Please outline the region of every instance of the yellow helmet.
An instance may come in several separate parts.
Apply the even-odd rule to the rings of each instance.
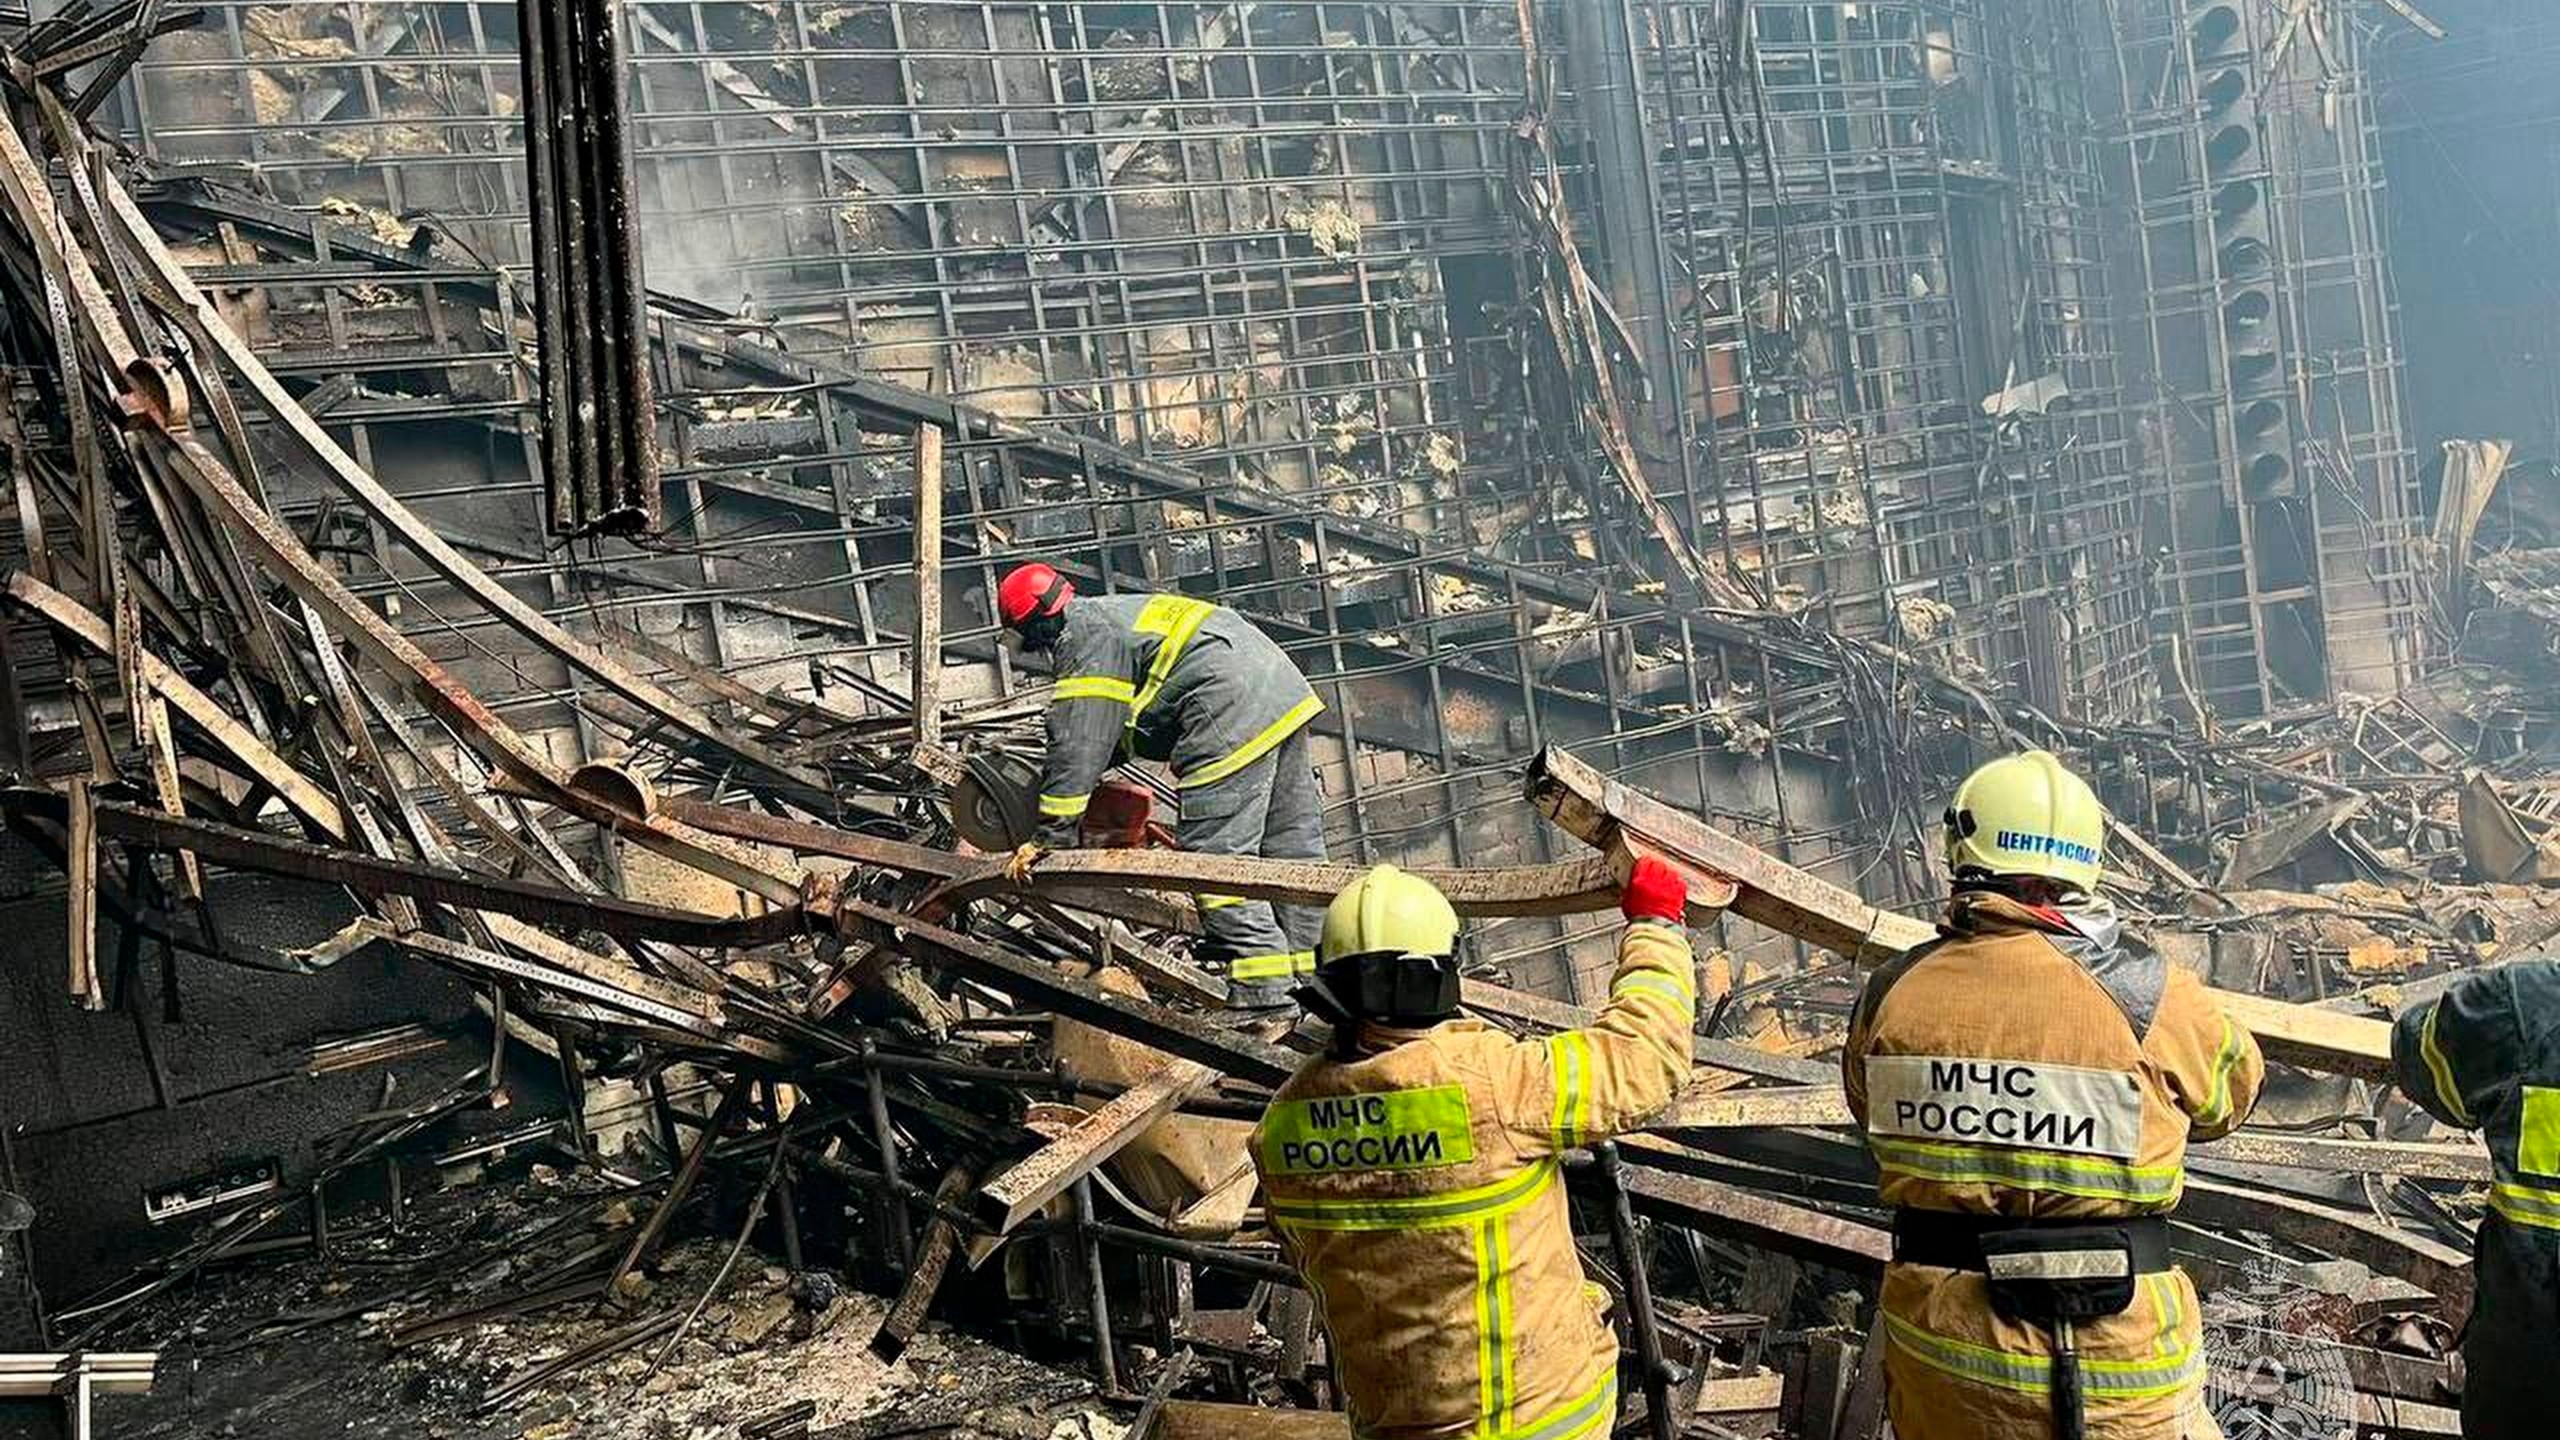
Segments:
[[[1363,955],[1386,954],[1444,957],[1453,954],[1459,926],[1453,907],[1435,886],[1392,865],[1379,864],[1341,891],[1327,908],[1319,942],[1318,959],[1327,961]]]
[[[1310,1012],[1334,1023],[1337,1054],[1355,1054],[1362,1020],[1406,1028],[1428,1028],[1458,1013],[1462,986],[1455,954],[1458,923],[1453,907],[1433,884],[1388,865],[1378,865],[1343,890],[1328,906],[1319,942],[1317,972],[1295,994]]]
[[[2047,751],[2034,750],[1989,762],[1964,779],[1945,815],[1948,868],[1955,874],[1974,871],[1993,876],[2038,876],[2093,893],[2099,884],[2103,854],[2106,814],[2090,787]]]

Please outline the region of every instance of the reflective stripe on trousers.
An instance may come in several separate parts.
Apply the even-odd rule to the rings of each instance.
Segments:
[[[1615,1417],[1617,1406],[1617,1378],[1614,1369],[1604,1373],[1591,1389],[1548,1416],[1506,1429],[1492,1428],[1481,1423],[1472,1434],[1480,1440],[1574,1440],[1604,1426]],[[1372,1432],[1354,1422],[1352,1429],[1355,1440],[1371,1440]]]
[[[1891,1347],[1910,1360],[1963,1381],[2029,1394],[2048,1394],[2051,1387],[2051,1356],[2044,1352],[2017,1354],[1939,1335],[1887,1311],[1883,1315]],[[2084,1389],[2092,1401],[2129,1401],[2170,1396],[2200,1383],[2206,1370],[2201,1350],[2184,1342],[2177,1332],[2183,1316],[2172,1298],[2163,1311],[2160,1337],[2154,1342],[2154,1354],[2136,1359],[2080,1357]]]
[[[1316,965],[1314,951],[1294,951],[1241,957],[1229,963],[1228,974],[1231,980],[1247,982],[1287,978],[1314,972]]]

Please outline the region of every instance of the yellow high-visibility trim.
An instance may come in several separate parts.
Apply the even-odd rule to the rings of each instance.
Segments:
[[[1247,982],[1289,977],[1299,973],[1310,972],[1316,967],[1313,951],[1295,951],[1242,957],[1233,961],[1229,968],[1229,979]]]
[[[1194,628],[1207,611],[1215,607],[1210,603],[1177,593],[1152,594],[1132,624],[1132,633],[1169,637],[1187,628]]]
[[[1616,1373],[1610,1367],[1590,1389],[1547,1416],[1503,1431],[1480,1419],[1469,1440],[1577,1440],[1615,1417],[1617,1410]],[[1375,1433],[1362,1425],[1355,1415],[1350,1426],[1355,1440],[1376,1440]]]
[[[1133,625],[1134,634],[1156,634],[1162,637],[1143,686],[1137,690],[1131,702],[1130,724],[1133,728],[1170,678],[1175,665],[1198,629],[1217,608],[1212,604],[1178,595],[1157,595],[1148,602]]]
[[[1611,999],[1634,997],[1668,999],[1683,1015],[1694,1013],[1694,994],[1667,973],[1655,971],[1641,971],[1622,975],[1612,986]]]
[[[2052,1380],[2049,1356],[2015,1354],[1937,1335],[1898,1315],[1884,1312],[1889,1342],[1915,1361],[1964,1380],[2025,1393],[2048,1394]],[[2082,1356],[2079,1363],[2086,1391],[2092,1399],[2131,1401],[2175,1394],[2200,1382],[2204,1368],[2201,1352],[2181,1344],[2165,1356],[2136,1359],[2107,1359]]]
[[[2177,1297],[2177,1287],[2174,1276],[2168,1272],[2160,1272],[2142,1277],[2152,1292],[2155,1308],[2159,1316],[2159,1327],[2153,1351],[2155,1358],[2172,1358],[2181,1351],[2182,1308]]]
[[[1085,699],[1103,699],[1125,704],[1131,702],[1135,693],[1135,686],[1127,679],[1106,675],[1081,675],[1060,680],[1053,691],[1056,700]]]
[[[1516,1380],[1514,1350],[1515,1325],[1513,1315],[1508,1248],[1508,1219],[1498,1215],[1485,1221],[1482,1228],[1482,1248],[1490,1259],[1490,1312],[1493,1323],[1495,1372],[1493,1401],[1484,1418],[1499,1430],[1508,1430],[1516,1421]]]
[[[1267,1213],[1277,1223],[1296,1228],[1319,1230],[1387,1230],[1409,1228],[1447,1228],[1510,1212],[1534,1200],[1552,1184],[1558,1171],[1554,1161],[1541,1159],[1513,1175],[1466,1190],[1408,1198],[1341,1200],[1310,1197],[1271,1197]]]
[[[1281,743],[1325,708],[1320,700],[1311,694],[1228,755],[1178,777],[1177,789],[1192,789],[1212,784],[1245,768]]]
[[[2198,1124],[2215,1125],[2227,1116],[2232,1100],[2230,1085],[2242,1053],[2240,1032],[2227,1015],[2222,1020],[2222,1038],[2214,1061],[2204,1105],[2194,1118]]]
[[[2429,1011],[2421,1030],[2421,1053],[2440,1099],[2461,1126],[2471,1128],[2474,1123],[2447,1058],[2439,1047],[2437,1039],[2437,1024],[2444,1006],[2440,999]]]
[[[1581,1144],[1588,1124],[1590,1055],[1586,1037],[1572,1030],[1550,1035],[1547,1040],[1556,1093],[1551,1126],[1558,1149],[1569,1149]]]
[[[1914,1142],[1869,1133],[1868,1144],[1884,1176],[1938,1183],[1975,1183],[2011,1186],[2079,1197],[2154,1205],[2175,1200],[2183,1188],[2183,1166],[2136,1166],[2109,1159],[2003,1147]]]
[[[2513,1182],[2500,1182],[2492,1186],[2489,1201],[2491,1208],[2511,1222],[2536,1229],[2560,1230],[2560,1191],[2529,1186]]]
[[[1593,1387],[1561,1409],[1530,1423],[1492,1434],[1487,1440],[1575,1440],[1614,1418],[1616,1411],[1616,1376],[1613,1368],[1606,1371]]]
[[[1043,794],[1039,797],[1039,808],[1041,815],[1048,818],[1066,819],[1081,818],[1089,807],[1092,794],[1088,792],[1080,795],[1062,796]]]
[[[2522,1087],[2523,1101],[2516,1168],[2527,1175],[2560,1176],[2560,1089],[2528,1085]]]
[[[1621,972],[1613,981],[1613,992],[1628,985],[1641,983],[1668,987],[1683,997],[1695,999],[1695,979],[1685,966],[1675,969],[1640,969]]]
[[[1493,1281],[1492,1256],[1485,1237],[1485,1225],[1479,1223],[1472,1227],[1472,1252],[1475,1265],[1474,1281],[1471,1290],[1476,1336],[1479,1430],[1485,1428],[1481,1418],[1499,1413],[1495,1385],[1497,1362],[1495,1347],[1495,1328],[1491,1305]]]
[[[1233,895],[1201,894],[1195,897],[1196,908],[1202,912],[1229,908],[1246,903],[1246,897]]]

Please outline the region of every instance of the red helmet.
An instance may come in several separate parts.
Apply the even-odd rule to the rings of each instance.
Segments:
[[[1006,627],[1020,629],[1028,620],[1062,615],[1066,603],[1075,593],[1073,584],[1047,563],[1033,562],[1018,567],[1002,577],[997,594],[999,618]]]

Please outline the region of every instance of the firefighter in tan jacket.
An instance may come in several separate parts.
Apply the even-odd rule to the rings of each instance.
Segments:
[[[1592,1027],[1524,1041],[1458,1016],[1457,916],[1434,886],[1384,865],[1334,899],[1323,921],[1317,977],[1300,998],[1335,1022],[1336,1046],[1284,1084],[1257,1129],[1252,1147],[1272,1221],[1315,1300],[1356,1435],[1366,1440],[1569,1440],[1606,1433],[1616,1418],[1616,1347],[1601,1295],[1580,1270],[1559,1165],[1564,1152],[1623,1130],[1667,1103],[1687,1077],[1698,987],[1684,930],[1685,882],[1650,857],[1638,861],[1621,897],[1629,921],[1607,1003]]]
[[[2168,1257],[2165,1216],[2180,1200],[2186,1144],[2227,1135],[2252,1109],[2264,1072],[2255,1039],[2221,1012],[2196,977],[2125,937],[2097,891],[2105,815],[2087,786],[2041,750],[1993,762],[1965,781],[1946,817],[1954,891],[1937,941],[1897,959],[1872,976],[1854,1012],[1843,1061],[1847,1096],[1881,1172],[1881,1199],[1896,1208],[1895,1261],[1886,1272],[1880,1306],[1891,1419],[1899,1440],[2208,1440],[2220,1433],[2204,1404],[2205,1361],[2195,1288]]]

